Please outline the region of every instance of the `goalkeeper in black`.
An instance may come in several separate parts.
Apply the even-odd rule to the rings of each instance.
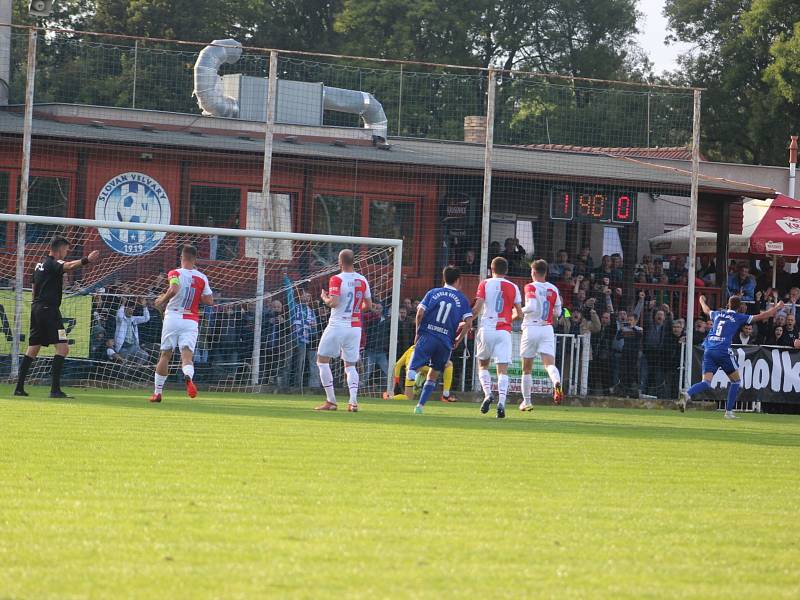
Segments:
[[[19,374],[14,396],[29,396],[23,386],[32,365],[42,346],[55,345],[55,355],[52,362],[51,398],[69,398],[61,389],[60,380],[64,362],[69,350],[67,338],[60,311],[64,273],[96,261],[100,253],[95,250],[86,257],[76,260],[65,262],[70,249],[70,243],[64,237],[56,236],[51,240],[49,255],[36,264],[33,275],[32,308],[31,306],[29,345],[20,365]]]

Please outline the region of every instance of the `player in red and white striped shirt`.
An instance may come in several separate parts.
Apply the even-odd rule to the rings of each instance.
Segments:
[[[169,286],[166,292],[156,299],[155,306],[160,310],[164,310],[159,360],[156,366],[154,392],[150,399],[151,402],[161,402],[163,387],[169,372],[169,365],[174,348],[178,348],[181,354],[182,370],[188,395],[192,398],[196,396],[197,390],[193,382],[194,369],[193,364],[193,354],[198,336],[199,304],[213,305],[213,295],[207,277],[195,268],[197,250],[194,246],[184,245],[181,254],[181,267],[170,271],[167,276]]]
[[[326,394],[327,401],[314,410],[336,410],[337,406],[334,390],[334,383],[329,359],[341,356],[345,363],[345,370],[350,396],[348,406],[348,412],[358,412],[357,394],[359,385],[359,377],[356,366],[360,357],[360,346],[362,326],[362,312],[372,308],[370,287],[366,279],[360,274],[354,271],[354,252],[346,248],[339,253],[340,273],[331,277],[329,281],[329,289],[321,291],[321,299],[331,310],[328,324],[320,339],[317,355],[317,361],[320,374],[320,380]]]
[[[477,315],[483,310],[476,339],[476,354],[479,361],[479,380],[485,396],[480,409],[484,415],[488,412],[492,402],[492,381],[488,369],[491,359],[494,359],[498,375],[498,395],[497,418],[505,418],[505,404],[509,386],[508,366],[512,358],[512,343],[511,338],[512,322],[522,317],[521,295],[518,287],[512,282],[504,278],[509,269],[507,259],[497,256],[491,263],[492,277],[481,282],[478,287],[476,301],[473,307],[473,314]]]
[[[522,412],[532,410],[531,396],[532,388],[532,369],[535,356],[538,353],[554,386],[554,404],[560,404],[563,398],[559,371],[555,364],[555,337],[552,320],[561,316],[562,308],[562,301],[557,287],[546,281],[548,270],[548,263],[542,259],[534,261],[531,267],[532,282],[525,286],[525,304],[522,310],[524,317],[522,327],[521,349],[522,367],[522,401],[519,407]]]

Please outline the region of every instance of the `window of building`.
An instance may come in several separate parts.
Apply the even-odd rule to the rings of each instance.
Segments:
[[[273,223],[272,231],[293,232],[293,206],[296,201],[296,194],[286,193],[270,193]],[[264,256],[288,261],[292,259],[292,242],[288,240],[267,240],[263,241],[253,238],[246,238],[246,257],[257,258],[259,254],[259,247],[263,242],[264,248]],[[250,191],[247,196],[247,215],[246,228],[252,230],[269,229],[263,220],[266,216],[266,204],[263,200],[261,192]]]
[[[312,233],[332,235],[353,236],[361,236],[361,223],[362,201],[358,197],[325,194],[314,196],[313,205],[313,228]],[[323,264],[328,264],[335,262],[337,253],[348,245],[340,244],[323,243],[318,245],[315,250],[317,261]]]
[[[369,236],[382,238],[403,239],[403,266],[412,266],[414,262],[415,220],[415,203],[377,200],[371,200],[369,204]]]
[[[603,255],[611,255],[616,253],[623,257],[622,246],[618,228],[614,227],[603,227]]]
[[[240,228],[241,197],[241,189],[237,187],[225,187],[198,185],[191,186],[189,224],[193,226],[200,226],[236,229]],[[221,236],[201,236],[196,241],[199,259],[212,260],[233,260],[239,256],[239,248],[240,238]]]
[[[520,246],[525,249],[526,257],[535,256],[534,228],[534,224],[532,220],[529,220],[518,220],[516,224],[516,237]]]
[[[27,209],[27,214],[41,216],[66,217],[69,202],[70,184],[70,179],[65,177],[39,176],[31,176],[29,180],[29,187]],[[47,243],[58,228],[50,225],[28,224],[26,231],[26,242],[31,243]],[[19,197],[17,203],[19,213]],[[18,189],[22,188],[18,184]]]

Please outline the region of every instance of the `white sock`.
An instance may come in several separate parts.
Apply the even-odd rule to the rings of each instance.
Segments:
[[[554,365],[549,365],[545,367],[551,380],[554,385],[560,384],[561,382],[560,376],[558,368]]]
[[[355,366],[345,368],[346,375],[350,396],[349,403],[353,405],[357,405],[357,397],[359,385],[359,375]]]
[[[333,377],[330,365],[329,363],[318,363],[320,375],[320,382],[326,394],[327,401],[334,404],[336,403],[333,381]]]
[[[532,374],[522,374],[521,383],[521,390],[523,401],[529,405],[532,391]]]
[[[182,366],[182,371],[185,376],[189,377],[189,379],[193,379],[194,373],[194,368],[193,364],[188,364],[190,365],[186,365]]]
[[[478,375],[479,381],[482,388],[484,394],[484,398],[489,398],[491,394],[492,390],[492,383],[491,376],[488,369],[480,369]]]
[[[443,390],[442,395],[443,397],[448,398],[449,398],[450,394],[450,391],[448,390]]]
[[[498,406],[504,407],[505,405],[507,395],[509,386],[509,376],[505,374],[498,374]]]
[[[160,394],[163,392],[163,388],[168,376],[164,376],[157,373],[155,373],[154,380],[155,381],[154,392],[156,394]]]

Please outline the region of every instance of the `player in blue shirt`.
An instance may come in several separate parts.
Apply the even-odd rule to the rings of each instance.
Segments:
[[[457,347],[470,329],[473,318],[471,306],[465,295],[459,290],[461,273],[457,267],[449,266],[443,270],[444,286],[430,290],[419,305],[416,316],[416,326],[417,330],[413,355],[408,368],[407,379],[412,382],[416,377],[416,370],[429,364],[430,368],[414,414],[421,414],[425,404],[435,389],[439,373],[444,369],[450,359],[451,351]],[[462,321],[464,326],[459,331]]]
[[[705,296],[700,296],[699,300],[703,312],[710,316],[713,322],[712,327],[704,342],[704,352],[702,365],[703,379],[689,388],[685,393],[684,401],[679,404],[681,412],[685,411],[688,401],[698,394],[710,388],[710,383],[718,368],[722,368],[730,380],[726,405],[725,418],[730,419],[736,418],[733,411],[737,394],[740,387],[740,377],[731,347],[733,339],[743,325],[769,319],[784,307],[783,301],[756,315],[750,315],[739,312],[742,301],[740,296],[730,296],[727,309],[712,311],[706,302]]]

